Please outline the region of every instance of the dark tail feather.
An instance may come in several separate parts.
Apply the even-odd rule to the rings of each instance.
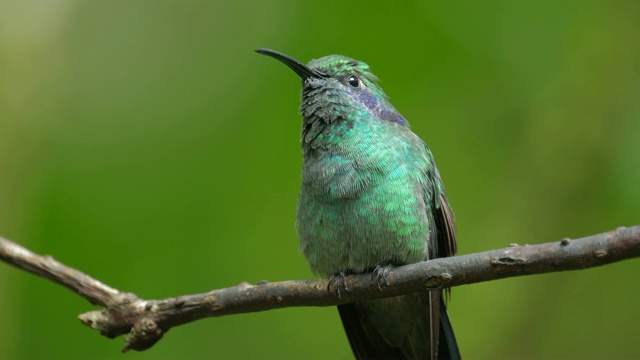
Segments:
[[[430,323],[429,326],[430,342],[431,346],[430,357],[431,360],[437,360],[439,359],[438,355],[440,351],[440,345],[436,349],[436,344],[440,343],[442,326],[440,318],[441,316],[443,303],[442,300],[442,295],[440,291],[428,291],[429,301],[429,312],[430,310],[429,319]]]
[[[390,347],[375,328],[368,320],[366,316],[361,316],[360,310],[357,304],[352,303],[337,306],[339,313],[355,358],[359,360],[384,359],[405,359],[399,349]]]
[[[439,359],[444,360],[460,360],[461,357],[457,343],[450,320],[447,313],[444,301],[441,298],[440,309],[440,331],[439,352]]]

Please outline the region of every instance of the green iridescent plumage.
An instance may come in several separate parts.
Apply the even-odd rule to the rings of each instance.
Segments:
[[[455,253],[455,231],[452,212],[431,152],[424,142],[409,129],[408,123],[392,105],[365,63],[338,55],[327,56],[305,65],[285,55],[261,48],[258,52],[277,58],[298,73],[303,83],[300,111],[303,117],[302,134],[303,168],[296,223],[302,251],[313,271],[324,276],[346,273],[368,273],[381,266],[408,264],[438,257],[451,256]],[[439,351],[441,358],[458,358],[457,347],[439,291],[434,291],[340,306],[339,310],[354,353],[359,358],[436,358]],[[443,341],[439,341],[440,333],[444,333]]]

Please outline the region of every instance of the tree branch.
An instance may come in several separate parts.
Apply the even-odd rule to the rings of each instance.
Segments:
[[[386,277],[386,283],[379,287],[369,274],[347,276],[344,283],[346,288],[337,289],[326,280],[285,281],[272,283],[264,282],[253,285],[245,282],[233,287],[215,290],[201,294],[182,296],[160,300],[144,300],[131,293],[127,293],[114,289],[83,273],[67,266],[48,256],[40,256],[17,244],[0,237],[0,260],[65,286],[94,304],[105,308],[79,315],[80,321],[110,339],[124,334],[126,342],[123,351],[132,350],[143,351],[154,345],[170,328],[204,318],[298,306],[328,306],[405,294],[432,289],[438,289],[518,276],[581,269],[603,265],[640,256],[640,225],[574,240],[564,239],[558,242],[519,246],[515,244],[503,249],[439,259],[393,268]]]

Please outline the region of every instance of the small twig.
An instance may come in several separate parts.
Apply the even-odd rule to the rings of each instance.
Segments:
[[[87,275],[82,272],[67,266],[57,261],[52,256],[40,256],[21,246],[4,238],[0,237],[0,260],[32,273],[50,280],[66,287],[86,299],[92,304],[107,307],[118,305],[124,301],[123,293]]]
[[[144,300],[131,293],[121,292],[106,285],[77,270],[68,267],[47,256],[40,256],[14,243],[0,237],[0,259],[17,267],[54,281],[78,293],[93,304],[103,305],[104,309],[85,313],[78,316],[83,323],[110,338],[125,334],[126,344],[123,350],[145,350],[157,342],[170,328],[204,318],[298,306],[328,306],[392,296],[433,289],[445,288],[517,276],[581,269],[603,265],[640,256],[640,225],[574,240],[564,239],[560,241],[535,245],[515,245],[502,249],[417,263],[391,269],[386,275],[385,285],[380,287],[377,281],[371,281],[371,274],[345,276],[344,281],[349,290],[341,292],[339,297],[334,286],[327,292],[328,280],[285,281],[272,283],[264,282],[254,285],[243,283],[233,287],[211,291],[203,294],[188,295],[160,300]]]

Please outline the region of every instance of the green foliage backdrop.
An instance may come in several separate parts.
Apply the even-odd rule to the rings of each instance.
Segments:
[[[0,233],[40,253],[51,254],[113,286],[152,299],[229,286],[245,281],[298,279],[312,276],[298,250],[294,221],[300,169],[298,100],[300,84],[295,74],[274,60],[252,53],[256,47],[271,47],[306,61],[335,52],[368,61],[394,103],[433,150],[457,217],[460,254],[517,244],[536,243],[592,234],[640,222],[640,3],[631,1],[499,1],[353,2],[331,1],[116,1],[10,0],[0,2]],[[352,356],[334,308],[298,308],[206,320],[171,330],[157,346],[144,353],[119,355],[122,339],[108,340],[81,325],[75,315],[93,308],[83,299],[60,287],[0,263],[0,358],[227,359],[280,358],[347,359]],[[468,359],[638,358],[640,263],[634,260],[598,269],[507,280],[455,288],[449,310],[464,354]]]

